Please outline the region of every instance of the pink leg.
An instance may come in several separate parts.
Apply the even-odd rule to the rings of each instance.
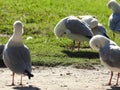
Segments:
[[[22,76],[21,74],[20,84],[18,85],[22,85]]]
[[[111,83],[113,75],[113,71],[111,71],[111,75],[108,85],[111,85]]]
[[[118,84],[120,73],[118,73],[117,82],[116,81],[116,86],[118,86]]]
[[[78,42],[78,52],[80,48],[80,42]]]
[[[72,51],[75,47],[75,40],[73,40]]]
[[[14,77],[15,73],[13,71],[12,73],[12,86],[16,85],[14,83]]]

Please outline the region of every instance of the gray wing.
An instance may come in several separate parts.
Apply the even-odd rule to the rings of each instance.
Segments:
[[[26,66],[26,68],[30,73],[31,71],[31,58],[30,53],[28,48],[24,45],[23,48],[22,46],[20,50],[22,58]]]
[[[29,50],[24,46],[20,47],[14,47],[6,48],[3,53],[4,57],[4,61],[6,66],[10,68],[10,69],[16,73],[23,73],[25,69],[26,70],[27,70],[31,72],[31,63]]]
[[[109,19],[109,25],[110,29],[115,31],[118,30],[120,31],[120,25],[119,27],[120,23],[119,25],[120,21],[120,14],[117,14],[115,13],[111,15]]]
[[[120,67],[120,49],[117,45],[116,48],[111,48],[110,51],[111,57],[110,58],[113,63],[113,66],[116,67]]]
[[[101,26],[103,25],[98,25],[98,28],[100,32],[105,33],[106,33],[106,31],[105,27]]]
[[[65,26],[66,24],[67,30],[68,28],[71,32],[72,33],[85,36],[89,38],[91,38],[93,35],[90,28],[86,25],[84,25],[86,24],[80,21],[80,20],[76,18],[70,18],[72,17],[68,18],[65,22]]]
[[[100,23],[98,26],[94,28],[96,32],[97,30],[98,34],[100,34],[108,38],[110,37],[108,36],[105,28],[106,27],[103,27]]]
[[[103,50],[100,51],[100,55],[103,61],[109,65],[109,66],[114,67],[120,68],[120,47],[119,47],[115,45],[111,45],[109,48],[107,45],[107,48]]]

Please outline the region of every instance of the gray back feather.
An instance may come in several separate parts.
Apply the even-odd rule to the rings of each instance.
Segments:
[[[81,20],[74,18],[76,19],[72,19],[68,18],[65,22],[65,24],[67,28],[68,29],[72,32],[71,33],[80,35],[92,37],[93,35],[90,28],[86,25],[84,25],[86,24],[80,21]]]
[[[115,13],[111,15],[109,19],[109,26],[111,30],[115,31],[120,32],[120,14]]]
[[[29,70],[27,71],[31,72],[31,62],[29,50],[25,47],[27,46],[22,46],[18,47],[7,47],[9,48],[5,47],[3,54],[3,59],[5,63],[6,66],[10,68],[13,72],[18,73],[22,73],[26,70]]]
[[[118,46],[114,44],[109,44],[111,45],[106,45],[105,47],[100,49],[100,56],[103,61],[108,65],[112,67],[120,68],[120,47],[118,47]]]

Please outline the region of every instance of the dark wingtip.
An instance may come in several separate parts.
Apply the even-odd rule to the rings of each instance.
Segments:
[[[104,33],[104,36],[108,38],[109,39],[110,39],[108,35]]]
[[[30,80],[32,76],[33,77],[35,76],[29,72],[30,71],[25,70],[25,75],[27,75]]]
[[[90,39],[93,37],[91,36],[85,36]]]
[[[35,76],[33,74],[28,74],[28,78],[30,79],[32,79],[30,78]]]

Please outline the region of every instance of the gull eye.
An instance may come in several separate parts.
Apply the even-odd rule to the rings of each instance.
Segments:
[[[98,45],[94,45],[97,47],[98,49]]]
[[[66,32],[62,33],[65,34],[66,34]]]

